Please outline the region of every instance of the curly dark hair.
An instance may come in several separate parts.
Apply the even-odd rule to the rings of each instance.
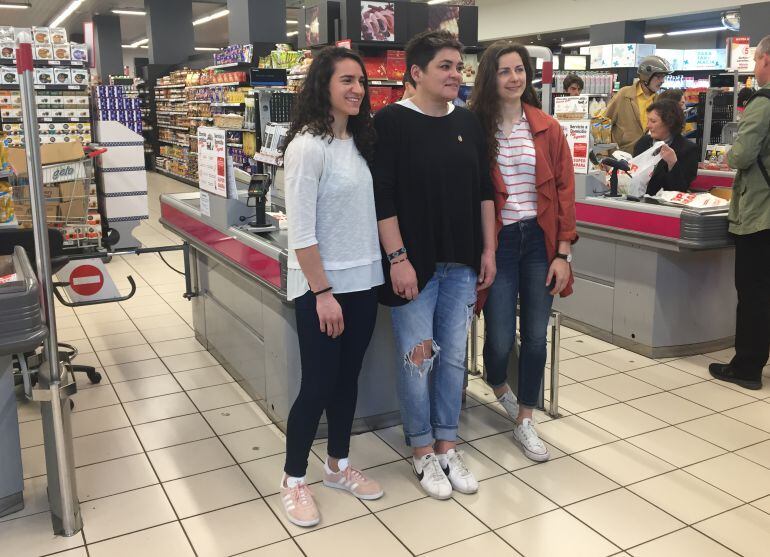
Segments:
[[[448,31],[424,31],[414,36],[405,46],[406,70],[405,75],[405,79],[413,85],[416,85],[411,74],[411,68],[415,65],[424,71],[430,62],[441,49],[448,48],[454,49],[462,53],[464,49],[463,44],[452,34]]]
[[[284,149],[296,135],[304,131],[333,141],[331,105],[329,85],[337,62],[347,59],[354,60],[361,68],[364,78],[364,93],[358,115],[348,117],[347,130],[351,135],[358,150],[368,162],[372,162],[376,135],[372,123],[369,90],[366,70],[362,60],[356,52],[345,48],[335,47],[326,47],[315,56],[297,98],[292,115],[292,121],[284,145]]]
[[[668,128],[670,133],[674,136],[681,134],[685,124],[684,114],[678,102],[671,99],[662,99],[652,103],[646,110],[648,114],[655,111],[661,119],[664,125]]]
[[[681,89],[675,88],[673,89],[668,89],[663,91],[658,94],[657,100],[663,100],[668,99],[678,103],[681,102],[685,92]]]
[[[565,92],[568,90],[571,85],[576,84],[581,92],[584,88],[584,82],[582,78],[575,74],[568,74],[565,78],[563,82],[563,88]]]
[[[499,59],[504,55],[515,52],[521,57],[526,75],[526,86],[521,98],[522,102],[541,109],[541,104],[532,85],[534,72],[530,60],[530,55],[524,45],[503,40],[494,43],[486,49],[479,63],[476,79],[469,105],[471,110],[477,115],[483,128],[487,144],[490,163],[494,163],[499,148],[496,136],[499,127],[501,110],[498,92],[497,74],[499,67]]]

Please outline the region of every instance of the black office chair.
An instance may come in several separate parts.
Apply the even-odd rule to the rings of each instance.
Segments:
[[[36,269],[36,263],[34,237],[32,229],[2,229],[0,233],[0,255],[11,255],[15,246],[22,246],[27,253],[32,266]],[[75,373],[85,373],[90,381],[95,384],[100,382],[102,378],[101,374],[92,366],[73,364],[72,361],[78,354],[77,348],[72,345],[59,341],[59,359]],[[63,238],[61,232],[54,228],[48,228],[48,234],[52,274],[55,274],[65,266],[69,260],[63,250]],[[36,352],[18,355],[18,358],[24,358],[24,362],[16,361],[17,370],[21,371],[25,369],[34,370],[40,367],[41,359]],[[37,381],[36,374],[31,377],[33,386]]]

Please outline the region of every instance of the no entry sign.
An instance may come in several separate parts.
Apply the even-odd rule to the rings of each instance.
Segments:
[[[92,265],[81,264],[71,272],[69,281],[71,289],[76,293],[82,296],[92,296],[97,293],[104,286],[104,277],[101,271],[96,267]]]
[[[106,268],[101,259],[90,259],[86,260],[71,261],[57,273],[60,279],[70,284],[66,291],[71,301],[75,302],[108,299],[118,297],[119,293]]]

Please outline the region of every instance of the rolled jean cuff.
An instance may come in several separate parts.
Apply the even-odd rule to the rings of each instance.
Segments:
[[[449,427],[443,426],[441,427],[434,427],[433,431],[433,435],[436,440],[441,441],[448,441],[452,442],[457,440],[458,427]]]
[[[495,389],[507,384],[507,379],[502,382],[496,385],[485,380],[486,383],[490,388]]]
[[[536,402],[532,404],[528,404],[520,400],[518,402],[520,407],[521,407],[534,410],[538,408],[537,402]]]
[[[434,442],[433,432],[430,429],[429,431],[415,435],[405,433],[405,439],[407,446],[414,447],[419,447],[432,446]]]

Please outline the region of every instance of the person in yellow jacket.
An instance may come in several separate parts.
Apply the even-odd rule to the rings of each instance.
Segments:
[[[638,69],[638,79],[631,85],[621,88],[615,95],[608,106],[606,112],[606,117],[612,121],[612,141],[617,144],[620,150],[631,153],[636,143],[644,134],[647,127],[647,108],[656,100],[658,91],[662,85],[666,75],[672,72],[670,65],[665,59],[658,56],[648,56],[642,60]]]

